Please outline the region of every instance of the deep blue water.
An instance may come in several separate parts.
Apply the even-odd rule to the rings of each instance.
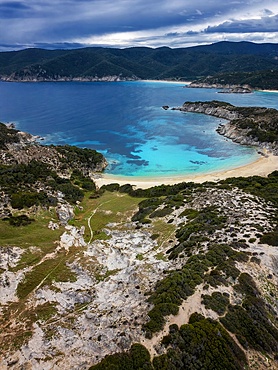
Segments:
[[[15,122],[18,129],[42,136],[45,144],[68,144],[95,149],[103,153],[110,163],[106,172],[116,175],[133,176],[162,176],[205,173],[239,166],[254,161],[258,156],[256,149],[235,144],[216,133],[215,130],[221,120],[203,115],[162,109],[162,105],[179,106],[188,101],[223,100],[239,106],[264,106],[278,108],[278,93],[258,92],[251,94],[219,94],[214,89],[189,89],[180,84],[173,83],[141,82],[87,83],[78,82],[56,83],[10,83],[0,82],[0,122]]]

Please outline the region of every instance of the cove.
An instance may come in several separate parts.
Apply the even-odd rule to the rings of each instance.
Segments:
[[[45,144],[74,145],[96,149],[104,154],[109,163],[105,173],[119,176],[146,177],[151,178],[156,177],[204,174],[238,167],[255,161],[258,157],[256,149],[236,144],[218,134],[215,130],[223,120],[203,115],[162,109],[162,105],[179,106],[188,101],[222,100],[238,106],[264,106],[278,108],[277,93],[256,92],[251,94],[219,94],[215,89],[190,89],[179,83],[139,81],[137,82],[101,82],[89,83],[85,82],[9,83],[0,82],[0,122],[15,122],[18,129],[43,137]]]

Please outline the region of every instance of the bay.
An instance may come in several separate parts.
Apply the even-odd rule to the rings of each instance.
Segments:
[[[257,149],[236,144],[217,134],[215,129],[223,120],[203,115],[162,109],[162,105],[179,106],[188,101],[223,100],[239,106],[262,106],[278,108],[277,93],[265,92],[257,92],[250,94],[220,94],[215,89],[190,89],[179,83],[140,81],[136,82],[80,82],[14,83],[0,82],[0,122],[14,122],[18,129],[44,137],[44,144],[74,145],[96,149],[104,154],[109,163],[106,173],[120,176],[149,177],[175,176],[206,173],[233,168],[252,162],[258,158]]]

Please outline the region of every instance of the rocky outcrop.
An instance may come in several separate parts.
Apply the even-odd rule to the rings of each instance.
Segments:
[[[177,110],[186,111],[184,112],[202,113],[208,115],[209,115],[228,120],[232,120],[240,118],[240,114],[237,112],[230,109],[229,110],[230,106],[221,104],[219,103],[215,104],[215,102],[185,102],[182,107],[176,108]]]
[[[256,146],[257,146],[264,150],[258,152],[262,155],[266,155],[265,152],[270,152],[276,155],[278,155],[278,150],[277,143],[260,142],[255,138],[250,137],[248,134],[248,130],[246,129],[240,129],[234,125],[230,122],[227,122],[229,123],[219,125],[216,130],[219,134],[224,136],[241,145]]]
[[[60,247],[65,249],[67,252],[72,247],[77,247],[81,246],[82,247],[86,246],[86,244],[84,240],[85,227],[83,226],[79,229],[73,226],[67,225],[65,228],[67,231],[64,232],[60,238]]]
[[[185,87],[190,88],[198,88],[217,89],[224,89],[219,93],[242,93],[240,94],[248,93],[252,93],[253,89],[248,85],[247,85],[225,84],[201,82],[194,81]]]
[[[73,208],[71,205],[67,204],[59,204],[56,208],[56,213],[58,218],[61,225],[67,225],[68,221],[74,218],[74,213]]]

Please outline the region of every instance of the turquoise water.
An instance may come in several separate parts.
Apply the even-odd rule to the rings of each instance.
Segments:
[[[63,83],[0,83],[0,122],[15,122],[19,129],[44,137],[44,144],[68,144],[93,148],[103,153],[109,162],[107,173],[121,176],[146,177],[157,177],[199,174],[234,168],[254,161],[258,156],[256,149],[236,144],[217,134],[215,130],[222,120],[203,115],[162,109],[162,105],[179,106],[186,101],[224,100],[236,105],[278,107],[278,93],[258,92],[251,94],[218,94],[216,90],[206,89],[188,89],[176,83],[145,82],[90,83],[71,82]]]

